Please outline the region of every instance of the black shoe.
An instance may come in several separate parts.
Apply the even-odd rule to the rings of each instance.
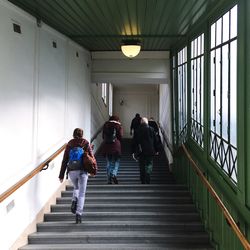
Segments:
[[[112,180],[110,175],[108,178],[108,184],[112,184]]]
[[[81,224],[82,220],[81,219],[81,215],[77,214],[76,215],[76,224]]]
[[[75,200],[73,200],[71,206],[71,211],[74,215],[76,213],[77,205],[77,199]]]
[[[114,176],[116,175],[112,176],[112,181],[113,179],[114,184],[118,184],[118,181],[116,176]]]

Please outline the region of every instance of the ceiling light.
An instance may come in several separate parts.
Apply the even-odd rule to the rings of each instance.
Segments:
[[[139,40],[125,40],[122,42],[121,49],[124,55],[130,58],[132,58],[138,55],[141,49],[141,44]]]

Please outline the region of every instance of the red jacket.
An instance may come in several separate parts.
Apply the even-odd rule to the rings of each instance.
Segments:
[[[103,131],[102,136],[104,140],[104,138],[105,130],[110,127],[112,127],[116,129],[116,138],[115,142],[111,143],[105,143],[105,141],[103,142],[102,147],[102,152],[104,156],[109,155],[116,155],[120,156],[121,154],[121,140],[123,135],[123,131],[122,127],[120,123],[116,121],[110,120],[105,123],[103,127]]]
[[[75,139],[71,139],[67,144],[64,154],[61,166],[59,177],[59,179],[63,179],[67,168],[67,164],[69,160],[69,152],[72,147],[82,147],[86,148],[87,145],[87,150],[92,157],[93,155],[92,149],[89,143],[86,139],[81,138],[77,138]]]

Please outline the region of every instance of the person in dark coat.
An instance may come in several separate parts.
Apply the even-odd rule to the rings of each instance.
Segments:
[[[154,130],[157,136],[158,134],[159,136],[159,128],[157,123],[152,116],[148,121],[148,125],[152,127]]]
[[[68,174],[71,181],[74,187],[73,192],[71,208],[71,212],[76,215],[76,224],[81,223],[81,218],[85,201],[85,197],[88,178],[88,173],[82,169],[78,169],[69,171]],[[60,182],[63,182],[66,169],[68,172],[68,167],[70,155],[70,150],[74,148],[82,148],[82,149],[87,151],[92,157],[94,157],[91,146],[87,140],[83,138],[83,130],[79,128],[76,128],[73,132],[73,139],[70,140],[67,144],[66,149],[65,149],[63,158],[59,175],[59,178]]]
[[[156,134],[158,142],[161,143],[161,138],[159,132],[159,127],[157,123],[152,116],[148,121],[148,125],[152,127],[154,130]]]
[[[159,154],[160,146],[153,128],[148,125],[148,119],[144,117],[141,119],[141,123],[132,141],[132,155],[134,159],[138,159],[139,163],[140,171],[140,179],[142,184],[150,184],[150,176],[152,172],[153,166],[153,156]]]
[[[134,135],[136,132],[136,131],[140,125],[141,121],[141,117],[140,114],[137,113],[133,119],[132,118],[130,129],[130,135]]]
[[[118,182],[117,176],[120,165],[121,149],[121,141],[123,134],[123,130],[118,116],[113,115],[109,119],[104,125],[102,135],[103,139],[102,152],[105,158],[106,158],[107,166],[107,174],[108,184],[112,184],[113,181],[116,185]]]

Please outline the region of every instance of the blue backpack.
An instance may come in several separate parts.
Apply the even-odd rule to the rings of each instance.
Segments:
[[[74,147],[70,149],[69,154],[69,160],[67,165],[68,171],[76,170],[80,170],[83,169],[83,159],[84,149],[81,147]]]

